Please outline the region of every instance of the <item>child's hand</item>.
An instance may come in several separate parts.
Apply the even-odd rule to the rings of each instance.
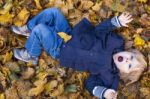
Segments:
[[[104,97],[107,99],[117,99],[117,92],[115,90],[111,89],[107,89],[104,94]]]
[[[123,12],[118,18],[122,26],[128,27],[127,23],[129,23],[133,20],[132,15],[131,15],[127,12]]]

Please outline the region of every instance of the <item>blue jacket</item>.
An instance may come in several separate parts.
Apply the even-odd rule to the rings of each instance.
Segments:
[[[87,71],[91,73],[89,77],[85,82],[85,86],[90,93],[93,94],[93,90],[95,86],[104,86],[105,88],[109,88],[117,90],[118,85],[119,81],[118,71],[114,63],[112,58],[113,54],[123,50],[124,41],[123,38],[116,33],[113,32],[117,27],[114,25],[112,19],[108,19],[105,21],[101,23],[96,26],[94,26],[85,18],[84,18],[74,27],[71,33],[72,37],[72,39],[68,42],[62,45],[60,52],[60,64],[63,66],[72,68],[76,70],[83,71]],[[114,17],[113,20],[115,20]]]

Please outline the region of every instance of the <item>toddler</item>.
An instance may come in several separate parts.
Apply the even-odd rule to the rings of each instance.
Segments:
[[[143,71],[146,66],[146,62],[145,62],[144,57],[140,52],[136,50],[128,51],[124,51],[124,42],[123,38],[116,33],[113,32],[113,30],[119,27],[123,26],[128,27],[127,23],[132,22],[132,17],[129,13],[125,12],[120,15],[121,16],[116,16],[110,19],[108,19],[101,23],[95,26],[90,23],[85,17],[79,23],[75,25],[72,30],[67,21],[59,9],[55,8],[49,8],[44,10],[37,15],[28,22],[27,25],[20,27],[12,26],[12,31],[18,34],[23,35],[28,37],[27,41],[24,48],[20,49],[14,49],[14,57],[20,60],[27,62],[31,61],[35,66],[38,62],[38,59],[42,49],[43,49],[50,55],[55,59],[59,60],[61,66],[72,68],[79,71],[85,71],[90,72],[90,76],[88,78],[85,82],[85,86],[88,91],[93,95],[99,98],[104,99],[104,98],[109,99],[117,99],[117,90],[120,78],[126,81],[129,81],[128,84],[132,83],[138,80]],[[66,37],[70,37],[67,41],[62,35],[65,35]]]

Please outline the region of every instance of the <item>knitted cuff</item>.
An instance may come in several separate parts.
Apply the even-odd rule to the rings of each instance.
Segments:
[[[111,21],[112,24],[117,27],[121,27],[122,26],[117,16],[116,16],[112,18]]]
[[[94,87],[93,91],[93,95],[101,99],[104,99],[104,95],[103,97],[105,91],[108,89],[102,86],[97,86],[95,87]]]

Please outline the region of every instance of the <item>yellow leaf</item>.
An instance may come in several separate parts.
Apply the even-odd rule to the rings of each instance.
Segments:
[[[22,72],[22,78],[24,79],[28,79],[32,77],[34,75],[35,71],[33,68],[27,68],[27,70]]]
[[[64,91],[64,84],[60,84],[58,87],[58,89],[54,90],[51,94],[50,92],[50,96],[55,97],[61,95]]]
[[[106,5],[104,6],[111,7],[112,6],[113,0],[103,0],[103,3]]]
[[[51,92],[49,91],[53,90],[56,86],[57,88],[58,82],[57,80],[53,80],[49,82],[45,85],[45,87],[46,93]]]
[[[100,3],[96,3],[92,8],[92,10],[97,11],[99,11],[102,4],[102,2],[98,2]]]
[[[149,4],[146,8],[146,10],[149,14],[150,12],[150,8]]]
[[[36,96],[43,92],[45,87],[43,86],[46,84],[47,80],[45,79],[43,80],[39,80],[33,83],[35,84],[33,85],[37,86],[35,88],[31,88],[28,93],[29,96]]]
[[[36,4],[37,9],[42,9],[42,7],[40,3],[40,0],[34,0]]]
[[[121,12],[125,11],[125,9],[128,4],[128,3],[127,1],[126,5],[122,5],[120,0],[116,0],[110,5],[112,5],[111,8],[114,12],[115,11]]]
[[[82,0],[80,5],[79,8],[79,9],[84,10],[88,10],[92,7],[94,3],[91,1],[84,1]]]
[[[0,9],[0,14],[4,14],[8,13],[11,9],[13,5],[12,6],[12,2],[9,2],[5,4],[3,8],[4,9]]]
[[[145,42],[139,35],[135,35],[134,41],[134,45],[137,46],[144,46]]]
[[[43,85],[40,85],[35,88],[30,89],[28,93],[29,96],[36,96],[40,94],[42,91],[43,93],[44,87]]]
[[[11,23],[12,23],[12,19],[13,15],[11,15],[8,11],[8,13],[1,15],[0,16],[0,23],[4,25]]]
[[[67,4],[66,4],[68,7],[68,9],[73,9],[74,8],[73,5],[74,7],[73,3],[74,5],[73,0],[67,0]]]
[[[145,3],[148,1],[146,0],[138,0],[138,2]]]
[[[28,67],[32,67],[33,65],[32,61],[29,61],[27,64]]]
[[[25,8],[23,8],[17,16],[16,20],[14,24],[17,26],[21,26],[25,24],[27,21],[30,15],[29,11]]]
[[[69,40],[73,37],[63,32],[59,32],[57,33],[64,41],[65,42],[69,41]]]
[[[48,0],[49,2],[44,6],[47,8],[51,7],[55,4],[55,0]]]
[[[11,53],[7,52],[4,57],[3,63],[5,63],[11,60],[13,55],[13,54],[14,53],[10,52]]]
[[[42,80],[46,78],[45,77],[49,74],[46,72],[40,72],[36,75],[36,79],[37,78]]]
[[[47,64],[44,59],[39,59],[39,67],[42,69],[46,69],[48,65]]]
[[[143,95],[147,97],[146,99],[149,99],[150,97],[150,89],[148,88],[140,88],[140,93],[141,91]]]
[[[0,95],[0,99],[5,99],[4,93],[1,93]]]
[[[9,68],[6,67],[2,67],[2,72],[5,76],[5,77],[9,76],[11,72],[10,72]]]

